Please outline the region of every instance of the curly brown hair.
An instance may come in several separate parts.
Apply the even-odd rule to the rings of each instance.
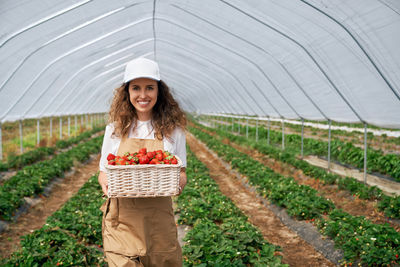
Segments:
[[[157,138],[161,140],[163,136],[169,138],[176,127],[184,129],[186,128],[186,117],[184,113],[180,108],[178,104],[173,97],[168,86],[161,80],[157,82],[158,90],[157,100],[155,105],[152,110],[152,115],[151,122],[156,134]],[[133,124],[133,130],[135,130],[138,118],[135,107],[131,104],[129,96],[129,82],[123,84],[114,90],[114,95],[109,113],[109,122],[114,124],[114,131],[113,135],[120,137],[127,136],[130,128]]]

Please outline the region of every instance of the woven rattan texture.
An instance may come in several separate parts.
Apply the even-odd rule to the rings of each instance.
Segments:
[[[171,165],[163,164],[128,165],[124,166],[106,165],[106,171],[108,179],[108,197],[129,197],[133,198],[144,197],[171,196],[179,194],[179,186],[180,170],[182,166],[182,161],[176,156],[178,164]]]

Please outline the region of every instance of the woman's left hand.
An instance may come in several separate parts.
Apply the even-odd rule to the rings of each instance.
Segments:
[[[187,182],[187,178],[185,168],[182,168],[180,173],[179,188],[179,194],[181,194]]]

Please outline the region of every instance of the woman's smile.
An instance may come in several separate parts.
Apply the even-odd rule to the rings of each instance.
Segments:
[[[130,101],[136,110],[137,116],[140,121],[146,121],[151,119],[152,110],[157,101],[158,91],[158,85],[157,81],[151,79],[145,78],[140,78],[134,80],[130,82],[129,87],[129,91]]]

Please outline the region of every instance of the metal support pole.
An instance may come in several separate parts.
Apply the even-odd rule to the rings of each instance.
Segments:
[[[3,158],[3,151],[2,136],[2,124],[0,121],[0,160],[4,159]]]
[[[20,150],[21,154],[22,154],[24,150],[23,145],[23,133],[22,124],[22,120],[19,121],[19,125],[20,141]]]
[[[282,150],[286,149],[285,148],[285,140],[284,125],[284,119],[282,119]]]
[[[258,142],[258,118],[256,121],[256,142]]]
[[[267,139],[267,144],[270,145],[270,119],[268,116],[268,124]]]
[[[86,123],[85,124],[85,129],[87,129],[88,121],[88,114],[85,114]]]
[[[75,122],[75,131],[74,135],[76,138],[77,134],[77,117],[75,114],[74,118]]]
[[[40,122],[38,118],[37,120],[37,145],[39,145],[40,141]]]
[[[246,137],[248,140],[248,130],[249,124],[248,119],[246,119]]]
[[[83,121],[83,115],[81,115],[81,124],[80,125],[82,130],[84,122]]]
[[[91,127],[93,130],[93,115],[90,115]]]
[[[368,124],[364,123],[364,183],[367,184],[367,125]]]
[[[329,122],[328,140],[328,170],[330,170],[330,163],[331,159],[330,161],[331,151],[331,120],[328,120]]]
[[[304,120],[302,117],[302,121],[301,136],[301,156],[302,160],[304,156],[303,150],[304,144],[303,145],[304,141]]]
[[[70,137],[70,125],[71,119],[70,121],[70,116],[68,116],[68,137]]]
[[[50,117],[50,136],[49,134],[51,140],[52,136],[52,117]]]
[[[60,115],[59,122],[59,139],[62,139],[62,118]]]

